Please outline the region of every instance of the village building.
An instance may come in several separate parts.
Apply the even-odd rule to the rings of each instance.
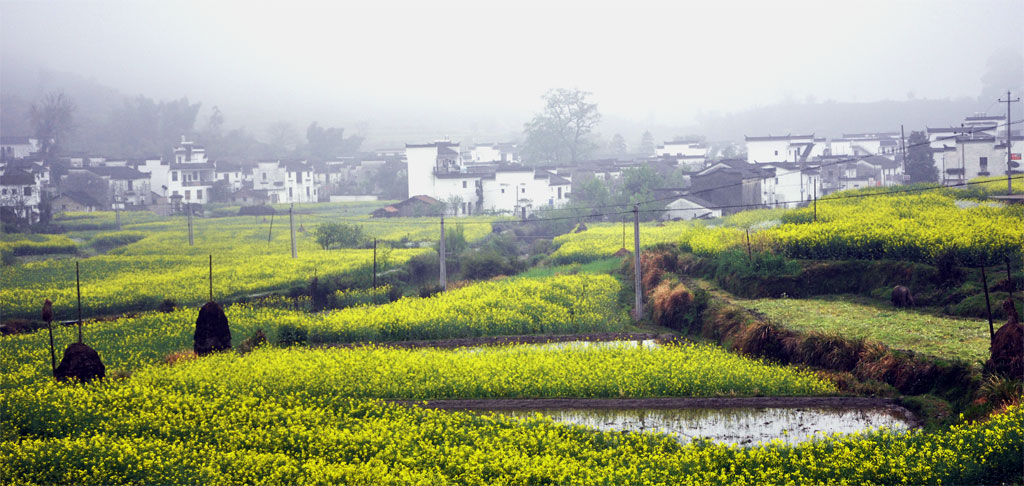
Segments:
[[[716,208],[720,209],[723,215],[733,214],[743,210],[764,207],[765,201],[774,200],[774,168],[748,163],[742,160],[732,159],[723,159],[698,172],[691,175],[691,184],[689,194],[696,196],[708,202]]]
[[[822,138],[815,138],[813,134],[803,135],[790,135],[779,136],[745,136],[748,163],[759,164],[783,162],[806,162],[818,156],[825,155],[826,144]]]
[[[705,219],[717,218],[722,216],[722,209],[716,208],[714,204],[704,199],[697,196],[683,194],[666,205],[665,210],[659,219],[666,220],[682,220]]]
[[[460,216],[489,212],[507,212],[517,214],[527,214],[542,207],[558,208],[568,204],[572,176],[547,170],[527,168],[517,164],[487,163],[468,164],[463,161],[458,142],[439,141],[432,144],[406,144],[406,158],[408,162],[408,193],[412,196],[425,195],[446,203],[450,214]]]
[[[397,203],[380,208],[372,212],[371,216],[377,218],[392,217],[438,216],[444,211],[444,203],[429,196],[421,195],[417,195]]]
[[[9,161],[28,157],[39,152],[41,148],[40,142],[37,138],[10,136],[0,136],[0,161]]]
[[[128,206],[145,206],[151,203],[151,195],[150,176],[135,169],[125,166],[115,165],[107,167],[90,167],[86,169],[81,169],[92,173],[107,181],[109,192],[112,198],[111,203],[117,203]],[[110,207],[108,203],[106,207]]]
[[[4,213],[4,220],[11,218],[33,224],[39,221],[41,196],[41,186],[34,175],[19,169],[8,169],[0,177],[0,207]]]
[[[106,207],[95,200],[93,197],[82,191],[64,191],[51,201],[54,212],[90,212],[107,209]]]

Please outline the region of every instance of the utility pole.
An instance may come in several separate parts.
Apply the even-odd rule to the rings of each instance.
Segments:
[[[295,236],[294,215],[293,211],[294,207],[294,204],[291,204],[289,211],[290,234],[291,240],[291,255],[293,259],[297,258],[297,248]]]
[[[965,182],[966,177],[965,162],[965,154],[966,140],[958,140],[959,145],[961,146],[960,161],[961,169],[960,180],[961,184]],[[961,125],[961,136],[966,133],[963,122]]]
[[[639,232],[639,212],[638,205],[634,205],[633,211],[634,215],[634,254],[635,276],[635,320],[639,321],[642,316],[643,312],[642,292],[640,247]]]
[[[212,266],[212,253],[209,256],[209,302],[213,302],[213,289]]]
[[[906,182],[907,174],[907,170],[906,163],[907,159],[906,146],[906,141],[904,127],[901,123],[901,140],[902,162],[902,166],[901,185]]]
[[[444,219],[442,214],[440,224],[441,233],[439,247],[440,273],[439,282],[442,289],[446,291],[447,282],[446,267],[445,231],[444,226]]]
[[[373,271],[372,288],[377,289],[377,240],[378,239],[374,238],[373,243]]]
[[[981,274],[985,298],[986,304],[986,308],[988,320],[990,331],[990,345],[994,340],[994,330],[989,293],[985,269],[985,264],[983,263],[980,265],[981,269]]]
[[[270,244],[272,235],[272,230],[274,217],[275,213],[272,213],[268,233],[268,245]]]
[[[622,222],[622,246],[623,250],[625,248],[626,234],[626,219],[623,215]]]
[[[1013,191],[1012,186],[1011,168],[1012,160],[1012,146],[1011,103],[1020,102],[1021,98],[1013,99],[1011,97],[1011,93],[1008,89],[1006,100],[1000,98],[998,102],[1005,102],[1007,106],[1006,124],[1007,148],[1007,173],[1008,195],[1012,195]]]
[[[194,246],[193,227],[193,218],[192,211],[190,203],[186,203],[187,220],[188,230],[189,245],[190,247]]]
[[[78,343],[83,343],[82,326],[81,296],[80,287],[79,263],[80,262],[76,261],[76,288],[77,296],[78,318]]]

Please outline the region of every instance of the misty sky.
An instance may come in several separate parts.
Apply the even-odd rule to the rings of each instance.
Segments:
[[[779,2],[550,2],[293,2],[65,1],[14,2],[0,1],[0,35],[4,60],[81,74],[125,92],[163,99],[187,96],[207,108],[218,104],[228,115],[229,125],[246,125],[244,117],[344,124],[385,119],[431,120],[457,117],[469,120],[507,120],[510,127],[519,126],[540,107],[539,97],[551,87],[577,87],[592,91],[605,116],[645,122],[687,124],[698,110],[727,112],[786,100],[872,101],[881,99],[940,98],[978,95],[987,59],[997,48],[1023,49],[1024,1],[921,1]]]

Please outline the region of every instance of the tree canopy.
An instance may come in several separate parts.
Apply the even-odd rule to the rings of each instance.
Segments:
[[[591,137],[593,130],[600,121],[601,117],[596,104],[589,101],[591,93],[575,89],[561,89],[549,90],[543,97],[546,106],[525,126],[524,158],[535,164],[548,162],[559,163],[574,163],[588,155],[596,146]]]

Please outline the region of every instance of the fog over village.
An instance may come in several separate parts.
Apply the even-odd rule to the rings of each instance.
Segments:
[[[1024,479],[1024,331],[1019,318],[1024,284],[1024,0],[705,1],[472,1],[0,0],[0,484],[1020,484]]]

